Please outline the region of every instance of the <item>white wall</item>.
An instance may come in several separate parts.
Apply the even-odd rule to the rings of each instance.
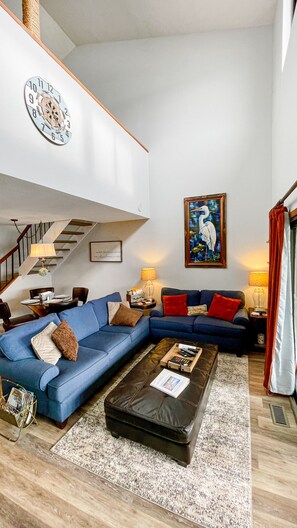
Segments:
[[[24,181],[32,183],[132,213],[140,217],[149,217],[148,174],[148,154],[84,89],[23,30],[4,9],[0,7],[0,56],[1,88],[0,109],[1,113],[0,134],[0,173]],[[50,82],[64,97],[72,119],[72,138],[66,145],[58,146],[50,142],[40,133],[32,122],[24,103],[24,88],[28,78],[38,75]],[[0,194],[0,210],[3,198]]]
[[[273,96],[273,139],[272,162],[272,199],[273,205],[284,195],[295,181],[297,177],[297,99],[296,95],[297,91],[297,20],[296,11],[293,21],[284,64],[283,71],[282,66],[284,16],[286,16],[286,9],[283,10],[283,1],[280,0],[278,4],[275,22],[273,40],[274,73]],[[297,190],[284,203],[291,209],[297,207]]]
[[[66,65],[114,112],[137,134],[150,150],[150,178],[151,220],[143,222],[102,225],[92,232],[90,239],[95,240],[117,238],[124,240],[124,262],[120,264],[89,264],[87,241],[82,244],[62,268],[53,275],[55,285],[76,285],[91,286],[93,297],[118,289],[122,292],[139,282],[140,268],[144,265],[156,266],[158,271],[157,287],[164,285],[187,288],[247,288],[248,271],[252,269],[267,269],[268,210],[271,204],[271,139],[272,33],[270,27],[235,31],[143,40],[77,47],[67,58]],[[227,192],[227,269],[185,269],[184,264],[184,220],[183,197]]]
[[[17,245],[17,239],[19,235],[19,234],[14,226],[15,225],[1,225],[0,223],[0,259],[14,247]]]

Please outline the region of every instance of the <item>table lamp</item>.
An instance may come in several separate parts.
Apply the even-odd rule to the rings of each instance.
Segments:
[[[153,291],[154,289],[152,281],[156,279],[156,269],[154,268],[142,268],[141,273],[141,279],[146,282],[144,289],[146,299],[152,301],[153,299]]]
[[[265,296],[264,287],[268,287],[268,272],[264,271],[249,272],[249,286],[256,286],[253,293],[254,307],[254,311],[261,311],[265,309],[264,304],[264,300]]]

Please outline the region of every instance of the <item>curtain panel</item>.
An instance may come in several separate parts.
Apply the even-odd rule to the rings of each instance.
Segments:
[[[267,334],[267,344],[265,361],[264,386],[271,392],[287,395],[291,395],[294,391],[295,384],[296,352],[294,340],[293,321],[292,286],[289,214],[286,207],[280,205],[271,210],[269,216],[269,276]]]

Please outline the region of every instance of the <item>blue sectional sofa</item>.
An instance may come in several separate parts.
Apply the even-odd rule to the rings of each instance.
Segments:
[[[209,310],[214,294],[217,293],[223,296],[242,300],[239,308],[232,322],[203,315],[195,316],[164,316],[163,305],[162,303],[158,305],[151,311],[150,324],[150,332],[152,340],[157,341],[164,337],[175,337],[182,340],[196,340],[202,343],[210,343],[219,345],[219,350],[231,351],[236,353],[239,356],[243,354],[246,349],[248,332],[249,320],[247,311],[244,306],[245,302],[245,298],[244,293],[240,291],[210,290],[181,290],[167,287],[162,289],[161,294],[161,300],[165,296],[187,294],[187,306],[193,306],[206,304]]]
[[[125,362],[130,358],[139,346],[146,341],[149,336],[149,317],[143,316],[135,327],[119,326],[108,326],[107,301],[121,301],[121,295],[117,292],[96,300],[91,301],[82,306],[63,311],[59,315],[52,314],[14,329],[0,336],[0,375],[22,385],[36,394],[38,401],[38,412],[54,420],[60,425],[85,401]],[[70,361],[62,357],[55,366],[37,359],[31,346],[31,338],[42,330],[52,321],[59,325],[62,319],[66,320],[76,335],[79,345],[77,361]]]

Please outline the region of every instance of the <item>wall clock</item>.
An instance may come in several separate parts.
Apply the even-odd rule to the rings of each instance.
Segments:
[[[72,133],[72,129],[71,118],[66,104],[61,94],[47,81],[38,76],[29,78],[25,86],[25,103],[30,116],[35,125],[42,134],[50,141],[58,145],[65,145],[71,139]]]

